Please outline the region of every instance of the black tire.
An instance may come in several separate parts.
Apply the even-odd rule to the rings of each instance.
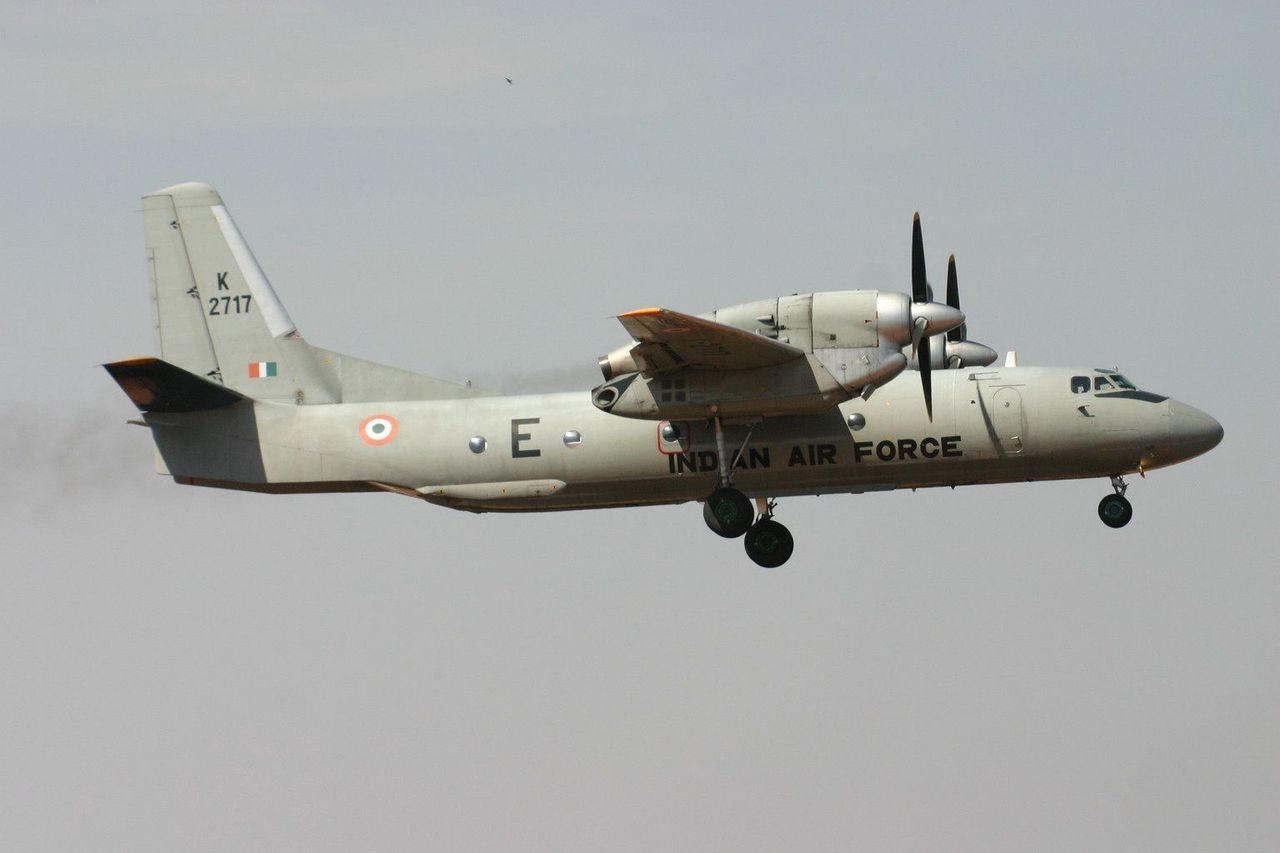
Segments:
[[[1098,506],[1098,514],[1103,523],[1112,528],[1121,528],[1128,524],[1134,512],[1131,504],[1123,495],[1113,494],[1103,497]]]
[[[776,568],[784,564],[792,555],[794,544],[793,537],[785,526],[770,518],[764,518],[756,523],[747,531],[744,541],[745,550],[752,561],[765,568]]]
[[[754,513],[749,499],[737,489],[723,487],[718,488],[709,495],[704,504],[704,521],[712,531],[725,538],[736,538],[744,535],[750,527],[754,518]]]

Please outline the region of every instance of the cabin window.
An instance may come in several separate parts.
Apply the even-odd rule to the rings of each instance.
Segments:
[[[664,442],[675,443],[682,439],[682,434],[680,429],[676,424],[670,423],[665,423],[661,429],[661,436]]]
[[[477,435],[472,437],[469,441],[468,445],[471,452],[478,454],[483,453],[487,447],[487,440],[482,436]]]
[[[581,445],[582,439],[580,432],[576,430],[569,430],[564,433],[563,440],[564,445],[568,448],[575,448]]]
[[[1112,384],[1106,377],[1100,376],[1096,376],[1094,379],[1094,391],[1114,390],[1114,386]]]
[[[1087,393],[1090,389],[1090,379],[1086,376],[1073,376],[1071,379],[1071,390],[1073,394],[1078,394]]]

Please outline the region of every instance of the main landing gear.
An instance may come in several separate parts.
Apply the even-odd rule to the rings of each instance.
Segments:
[[[1103,523],[1112,528],[1120,528],[1128,524],[1132,517],[1133,511],[1132,505],[1125,496],[1127,486],[1122,475],[1112,475],[1110,479],[1115,493],[1104,497],[1098,505],[1098,514]]]
[[[741,492],[731,486],[722,486],[714,490],[706,499],[703,510],[704,520],[712,531],[725,538],[737,538],[746,534],[752,523],[754,515],[749,499]]]
[[[783,564],[791,557],[795,541],[787,528],[773,519],[774,502],[763,498],[758,498],[757,503],[761,508],[760,517],[745,534],[744,545],[747,554],[756,564],[766,568],[777,568]]]
[[[744,547],[749,557],[760,566],[773,569],[784,564],[792,554],[794,544],[792,536],[785,526],[773,520],[774,503],[762,498],[756,498],[760,516],[755,519],[750,500],[732,484],[732,477],[721,420],[717,415],[714,422],[720,478],[718,487],[704,500],[703,519],[712,531],[725,538],[744,537]]]
[[[776,568],[784,564],[793,553],[794,541],[788,529],[773,518],[774,502],[761,498],[755,499],[760,508],[758,516],[753,512],[750,500],[735,487],[718,487],[704,502],[704,520],[712,531],[726,538],[743,537],[746,554],[757,564],[766,568]]]

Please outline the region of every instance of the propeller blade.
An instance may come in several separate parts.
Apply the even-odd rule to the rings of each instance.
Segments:
[[[930,422],[932,422],[931,366],[930,336],[926,334],[921,336],[915,350],[927,414]]]
[[[920,374],[926,409],[930,422],[932,422],[931,369],[932,368],[927,319],[919,317],[913,320],[913,350]],[[912,259],[912,299],[915,304],[931,303],[931,295],[926,272],[920,216],[917,210],[913,218]]]
[[[912,298],[915,303],[925,303],[929,301],[920,218],[919,213],[915,212],[913,223],[912,262]]]
[[[958,284],[954,254],[949,257],[948,266],[946,304],[958,310],[960,306],[958,292]],[[967,337],[967,324],[962,324],[947,333],[947,341],[964,341]]]

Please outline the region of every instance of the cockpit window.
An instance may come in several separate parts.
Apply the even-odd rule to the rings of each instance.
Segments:
[[[1096,376],[1094,379],[1094,391],[1114,390],[1114,387],[1108,379],[1102,376]]]
[[[1114,382],[1121,388],[1131,390],[1136,390],[1136,388],[1124,375],[1115,374],[1110,375],[1110,379]]]
[[[1071,390],[1073,394],[1078,394],[1087,393],[1090,389],[1090,379],[1086,376],[1073,376],[1071,379]]]

